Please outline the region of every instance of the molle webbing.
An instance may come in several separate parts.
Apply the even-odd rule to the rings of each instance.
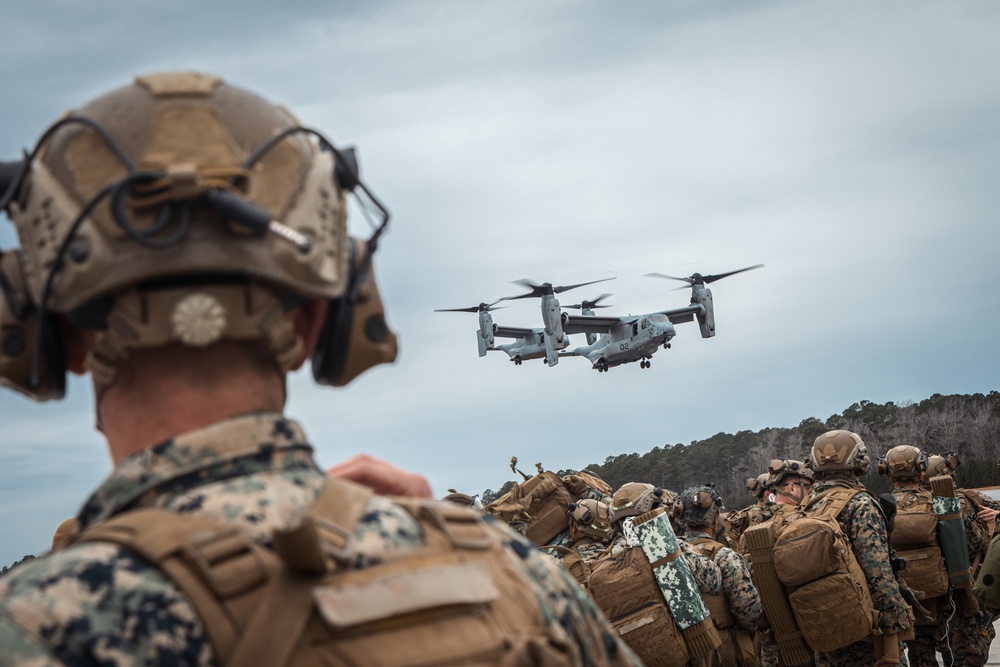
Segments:
[[[293,576],[282,564],[280,556],[254,543],[243,530],[195,515],[181,515],[165,510],[146,508],[121,514],[82,533],[71,542],[95,541],[112,542],[144,557],[170,577],[189,599],[202,621],[218,662],[227,666],[278,665],[287,663],[311,617],[313,580]],[[325,538],[331,537],[333,550],[347,546],[372,492],[361,487],[331,478],[313,506],[326,514],[319,529]]]
[[[158,509],[137,509],[117,516],[73,538],[72,543],[91,541],[112,542],[139,554],[161,569],[190,601],[201,620],[218,664],[228,667],[251,667],[256,665],[403,664],[416,654],[428,664],[491,664],[495,663],[527,664],[528,656],[536,656],[542,665],[563,664],[568,649],[553,642],[527,576],[476,511],[451,504],[393,499],[421,525],[425,547],[408,557],[358,569],[350,569],[357,556],[353,543],[356,526],[369,504],[371,491],[347,482],[331,478],[302,522],[290,530],[273,532],[276,553],[254,542],[242,528],[193,515],[181,515]]]
[[[776,535],[772,524],[764,523],[747,529],[743,534],[743,539],[749,551],[750,560],[753,565],[751,575],[759,594],[769,623],[774,632],[775,640],[783,662],[788,665],[813,664],[813,653],[806,644],[797,624],[782,585],[775,571],[772,558],[772,551]]]

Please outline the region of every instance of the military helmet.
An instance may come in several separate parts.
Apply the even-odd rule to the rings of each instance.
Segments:
[[[817,474],[822,475],[827,473],[846,472],[859,476],[865,474],[868,470],[870,462],[865,444],[858,434],[845,430],[833,430],[821,435],[814,441],[811,452],[810,468]]]
[[[796,460],[780,459],[774,459],[769,462],[767,478],[767,486],[772,489],[779,487],[785,478],[792,475],[804,478],[809,480],[813,480],[814,476],[812,471],[804,462]]]
[[[190,72],[176,72],[137,77],[133,83],[91,101],[69,117],[87,120],[57,127],[32,163],[18,198],[10,204],[11,216],[21,238],[29,286],[34,301],[39,302],[50,265],[58,252],[58,240],[64,238],[83,207],[106,187],[116,183],[108,205],[95,207],[79,222],[69,259],[55,277],[46,303],[53,312],[67,312],[99,297],[137,284],[182,276],[227,275],[245,276],[309,297],[336,297],[344,292],[348,258],[345,198],[335,172],[336,155],[320,149],[302,133],[290,134],[269,147],[269,142],[300,124],[287,110],[213,76]],[[212,192],[229,193],[269,214],[295,235],[308,238],[307,250],[279,234],[258,235],[202,197]]]
[[[932,455],[927,458],[926,467],[922,474],[922,482],[928,482],[933,477],[945,475],[953,476],[957,468],[960,464],[960,460],[956,454],[951,451],[943,455]]]
[[[641,515],[661,505],[665,499],[665,491],[648,483],[628,482],[621,487],[613,494],[609,510],[609,517],[612,523],[616,523],[626,517]]]
[[[878,468],[879,474],[886,475],[893,479],[919,479],[927,468],[927,458],[917,447],[910,445],[899,445],[888,450],[879,464]]]
[[[201,348],[221,339],[262,339],[284,372],[301,358],[302,342],[281,314],[308,299],[334,299],[380,301],[373,281],[366,281],[371,253],[389,215],[360,180],[354,151],[339,149],[316,131],[303,127],[289,111],[209,74],[172,72],[138,77],[133,83],[97,98],[53,124],[16,170],[0,169],[0,202],[18,230],[21,277],[6,281],[23,285],[23,294],[14,295],[39,319],[37,341],[54,332],[49,314],[65,314],[76,324],[100,332],[87,363],[99,392],[108,385],[130,349],[178,343]],[[50,391],[37,376],[64,374],[60,359],[36,361],[44,355],[33,350],[32,378],[25,382],[0,353],[0,382],[40,399],[61,397],[63,380],[54,376]],[[345,193],[361,191],[383,218],[364,249],[348,237]],[[356,372],[353,365],[318,345],[313,358],[314,377],[323,384],[339,384],[328,378]],[[327,319],[321,339],[328,340],[334,327],[354,336],[351,318]],[[395,334],[372,329],[369,336],[392,344],[383,356],[395,358]],[[353,319],[366,328],[372,320]]]
[[[613,532],[607,504],[594,499],[584,499],[568,505],[567,511],[572,523],[572,531],[602,540],[608,540]]]
[[[767,485],[768,473],[762,473],[754,478],[746,478],[746,487],[753,495],[759,499],[768,491]]]
[[[713,526],[723,506],[723,500],[720,494],[713,488],[709,486],[701,486],[687,489],[677,496],[674,505],[674,516],[686,526]]]

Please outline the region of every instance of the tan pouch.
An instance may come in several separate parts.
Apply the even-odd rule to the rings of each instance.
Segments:
[[[873,610],[870,597],[863,594],[857,582],[847,573],[836,573],[804,585],[791,593],[789,599],[800,629],[811,649],[818,652],[832,651],[869,637],[873,630]]]
[[[904,580],[918,600],[933,598],[946,594],[948,589],[948,577],[943,557],[940,550],[936,546],[919,548],[909,551],[897,551],[896,556],[906,562],[905,568],[898,572],[898,576]]]

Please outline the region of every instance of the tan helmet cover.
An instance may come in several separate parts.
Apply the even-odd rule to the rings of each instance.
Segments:
[[[630,482],[625,484],[614,493],[610,507],[610,518],[613,523],[618,523],[621,519],[631,516],[637,516],[645,513],[664,502],[664,490],[647,483]]]
[[[570,515],[572,522],[572,532],[581,534],[602,540],[608,540],[613,532],[609,516],[609,509],[607,504],[594,499],[584,499],[571,504],[566,511]]]
[[[956,454],[950,452],[943,455],[931,455],[927,460],[926,468],[923,472],[922,477],[922,481],[926,483],[933,477],[945,475],[953,476],[957,468],[960,464],[960,460]]]
[[[308,297],[337,297],[344,291],[348,257],[345,197],[335,183],[333,155],[317,149],[303,134],[284,139],[247,171],[241,167],[252,151],[283,130],[299,125],[286,110],[210,75],[180,72],[137,77],[134,83],[97,98],[73,114],[98,122],[116,140],[138,169],[161,171],[168,174],[143,207],[140,199],[131,198],[136,228],[149,227],[161,202],[189,200],[224,184],[312,241],[308,252],[270,233],[261,239],[236,231],[208,207],[193,209],[191,231],[176,245],[164,250],[145,247],[130,239],[115,222],[107,205],[99,205],[80,227],[69,254],[55,278],[47,306],[52,311],[64,313],[103,295],[151,280],[195,274],[226,274],[246,277]],[[10,211],[24,250],[29,289],[36,303],[60,243],[83,205],[103,188],[127,175],[125,166],[91,128],[71,124],[56,131],[33,164]]]
[[[865,444],[858,434],[845,430],[833,430],[819,436],[814,442],[811,452],[810,466],[814,473],[844,472],[859,475],[865,474],[869,468],[870,462]]]
[[[887,451],[884,458],[885,473],[892,479],[919,479],[927,467],[927,459],[917,447],[909,445],[899,445]]]
[[[723,506],[722,496],[714,489],[707,486],[701,486],[687,489],[678,495],[674,507],[675,518],[690,526],[713,526]]]
[[[814,475],[812,471],[804,462],[796,460],[780,459],[773,459],[769,464],[766,484],[769,488],[774,489],[780,486],[784,479],[790,475],[801,477],[810,480],[814,480]]]

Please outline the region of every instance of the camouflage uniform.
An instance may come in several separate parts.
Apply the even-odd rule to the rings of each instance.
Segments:
[[[902,597],[889,561],[889,547],[885,523],[876,501],[865,491],[854,496],[836,518],[851,544],[852,549],[865,575],[875,608],[879,613],[878,627],[888,634],[899,634],[910,626],[909,611]],[[876,660],[873,644],[866,639],[825,654],[829,667],[855,667],[861,665],[873,665]],[[864,489],[858,481],[845,475],[819,481],[813,488],[813,493],[818,494],[835,487]],[[827,499],[821,499],[816,503],[815,508],[821,508]]]
[[[722,579],[722,591],[729,600],[730,610],[736,618],[738,626],[751,632],[755,630],[762,611],[759,595],[752,581],[749,568],[742,556],[727,547],[721,547],[716,553],[714,560],[720,571]],[[707,534],[696,531],[687,531],[684,536],[685,541],[694,544],[696,550],[698,542],[712,539]]]
[[[61,550],[23,566],[0,582],[0,665],[99,664],[216,664],[206,631],[188,601],[161,572],[129,552],[107,543],[84,543]],[[312,449],[298,426],[275,413],[257,413],[232,418],[175,438],[123,460],[82,509],[77,521],[83,529],[131,508],[153,507],[205,516],[244,528],[260,543],[268,544],[272,530],[296,524],[327,481],[312,459]],[[500,533],[512,559],[532,583],[552,642],[573,647],[577,664],[640,664],[614,635],[592,600],[548,559],[495,521],[487,522]],[[407,512],[386,498],[372,496],[354,534],[356,546],[350,568],[359,569],[408,557],[423,546],[423,531]]]

